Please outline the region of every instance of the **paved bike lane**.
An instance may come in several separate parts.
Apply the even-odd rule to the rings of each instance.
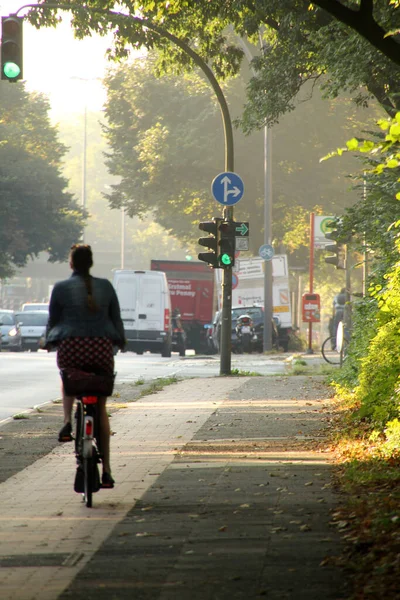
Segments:
[[[325,389],[306,378],[254,378],[220,378],[184,381],[128,405],[112,417],[112,428],[116,433],[112,440],[113,472],[118,483],[115,489],[94,495],[94,509],[87,509],[70,489],[75,466],[70,446],[64,445],[0,485],[2,504],[0,523],[0,598],[9,600],[104,599],[168,600],[257,598],[334,599],[344,598],[342,575],[330,558],[338,552],[339,540],[329,523],[335,499],[331,488],[329,454],[314,449],[329,401]]]

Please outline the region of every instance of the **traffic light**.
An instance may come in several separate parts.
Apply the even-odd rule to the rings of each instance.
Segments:
[[[199,245],[209,248],[212,251],[199,253],[197,258],[201,261],[205,262],[214,268],[219,268],[220,266],[218,258],[219,238],[219,228],[222,218],[215,217],[212,221],[208,221],[199,223],[199,229],[208,233],[208,237],[203,237],[198,240]]]
[[[335,241],[335,243],[330,245],[325,246],[324,250],[334,253],[334,256],[329,256],[325,258],[325,262],[329,264],[333,264],[337,269],[346,269],[346,247],[344,243],[338,241],[339,233],[337,229],[333,229],[329,232],[325,233],[325,236],[327,239]]]
[[[12,15],[3,17],[2,18],[1,51],[1,80],[7,80],[11,82],[22,79],[23,63],[23,18]]]
[[[220,233],[218,241],[219,250],[218,257],[219,263],[221,268],[230,268],[234,266],[235,262],[235,246],[236,236],[235,229],[236,223],[233,221],[223,221],[219,226],[219,231]]]

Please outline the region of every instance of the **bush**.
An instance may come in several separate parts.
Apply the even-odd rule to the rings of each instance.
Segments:
[[[400,316],[381,327],[371,343],[368,354],[361,361],[361,369],[359,377],[359,385],[356,390],[356,395],[362,403],[357,416],[369,418],[375,425],[382,427],[390,420],[398,416],[399,412],[398,395],[395,390],[397,388],[400,370]]]

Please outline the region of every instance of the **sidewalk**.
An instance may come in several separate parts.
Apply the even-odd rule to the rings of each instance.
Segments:
[[[113,473],[118,485],[111,491],[102,490],[94,496],[94,509],[87,509],[72,490],[74,462],[70,445],[64,444],[1,484],[0,551],[0,598],[6,600],[104,599],[167,600],[226,600],[262,598],[322,600],[346,598],[342,573],[330,558],[340,551],[339,538],[329,523],[335,499],[330,480],[330,454],[318,448],[330,401],[326,389],[314,377],[268,377],[193,379],[169,386],[160,392],[126,405],[112,416],[112,441]],[[129,397],[129,386],[124,386],[122,396]]]

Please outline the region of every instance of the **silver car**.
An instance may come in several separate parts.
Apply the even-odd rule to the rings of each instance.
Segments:
[[[0,324],[1,350],[22,351],[22,340],[21,331],[14,311],[0,308]]]
[[[23,350],[30,350],[36,352],[39,348],[39,340],[45,332],[48,319],[48,312],[44,311],[25,311],[16,313],[16,319],[20,325],[22,337],[22,346]]]

